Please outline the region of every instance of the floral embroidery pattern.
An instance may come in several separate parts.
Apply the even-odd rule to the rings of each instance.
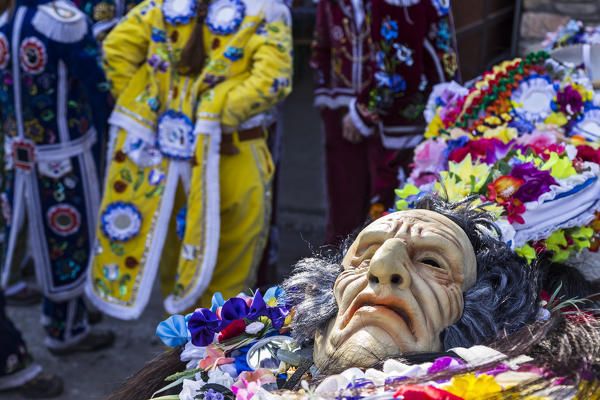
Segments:
[[[188,116],[182,113],[171,110],[169,110],[159,117],[158,126],[158,146],[162,154],[170,158],[187,160],[191,158],[193,154],[193,145],[195,138],[193,131],[194,126]]]
[[[227,35],[232,33],[238,29],[245,16],[246,6],[241,0],[216,0],[211,3],[209,7],[206,19],[207,26],[212,33],[219,35]]]
[[[67,204],[59,204],[49,208],[47,212],[47,218],[50,229],[59,236],[65,237],[77,232],[79,230],[81,223],[81,216],[77,209],[71,205]]]
[[[38,39],[34,37],[28,37],[23,40],[20,49],[20,59],[22,68],[31,74],[36,75],[43,72],[47,61],[47,52],[44,44]]]

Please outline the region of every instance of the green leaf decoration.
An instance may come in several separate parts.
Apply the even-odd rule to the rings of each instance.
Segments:
[[[143,170],[141,170],[137,172],[137,178],[133,188],[135,192],[136,191],[137,191],[143,182],[144,180],[145,174]]]
[[[125,252],[123,245],[114,242],[110,242],[110,248],[113,253],[118,256],[123,256]]]
[[[96,278],[94,282],[96,287],[101,294],[105,295],[109,295],[110,293],[110,291],[106,285],[105,282],[98,278]]]
[[[131,281],[131,278],[129,274],[124,274],[121,278],[119,282],[119,291],[121,296],[125,296],[127,292],[127,283]]]
[[[133,182],[131,174],[128,169],[121,169],[120,174],[122,180],[128,183],[132,183]]]
[[[145,194],[146,199],[147,198],[151,198],[154,197],[161,195],[164,191],[165,190],[164,185],[162,185],[156,187],[149,192]]]
[[[176,373],[169,376],[165,378],[165,381],[174,381],[183,377],[187,377],[192,376],[199,372],[204,371],[204,369],[200,368],[196,368],[194,369],[188,370]]]

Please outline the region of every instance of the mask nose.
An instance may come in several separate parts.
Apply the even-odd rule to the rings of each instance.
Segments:
[[[411,278],[407,266],[411,261],[407,249],[406,243],[400,239],[396,238],[392,238],[385,241],[373,256],[370,263],[368,277],[370,284],[378,287],[389,285],[393,289],[404,289],[410,287],[411,283]]]

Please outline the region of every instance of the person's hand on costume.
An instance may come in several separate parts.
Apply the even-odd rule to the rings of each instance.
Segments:
[[[342,134],[343,138],[351,143],[355,144],[360,143],[363,139],[363,137],[359,130],[355,125],[351,118],[350,114],[346,114],[343,120],[343,130]]]

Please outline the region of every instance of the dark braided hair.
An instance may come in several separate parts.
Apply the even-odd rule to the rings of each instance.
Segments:
[[[205,64],[206,54],[204,46],[204,40],[203,33],[204,23],[207,13],[209,0],[199,0],[197,11],[196,24],[189,39],[184,48],[181,54],[180,59],[177,64],[177,68],[184,74],[189,75],[196,75],[201,72]]]

